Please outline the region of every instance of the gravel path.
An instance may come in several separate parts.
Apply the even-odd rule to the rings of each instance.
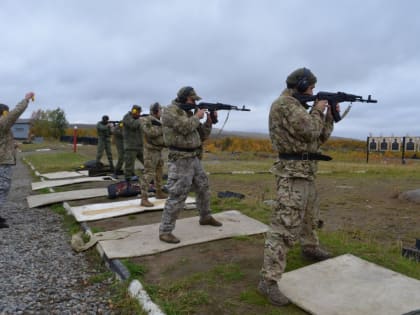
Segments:
[[[10,228],[0,230],[0,314],[116,314],[108,307],[109,293],[109,286],[113,282],[112,278],[106,279],[99,283],[90,284],[86,280],[100,272],[90,267],[84,253],[75,253],[71,248],[69,234],[62,228],[62,217],[47,208],[35,209],[29,209],[25,198],[30,192],[31,180],[29,170],[20,160],[13,171],[12,189],[9,196],[9,200],[0,211],[0,215],[6,218]]]

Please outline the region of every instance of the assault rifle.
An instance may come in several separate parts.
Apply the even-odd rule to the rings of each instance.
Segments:
[[[250,111],[250,109],[246,108],[245,107],[245,106],[240,107],[233,105],[226,104],[220,103],[214,103],[200,102],[195,106],[201,109],[206,109],[210,112],[210,116],[214,125],[216,123],[218,122],[217,117],[216,118],[214,112],[220,110],[229,110],[246,111]]]
[[[300,101],[304,105],[308,105],[305,103],[317,100],[327,100],[331,108],[331,112],[333,116],[334,121],[337,122],[341,120],[342,118],[336,107],[338,103],[343,102],[360,102],[373,103],[377,103],[377,100],[372,99],[370,94],[367,99],[363,99],[363,97],[355,95],[342,92],[333,93],[331,92],[319,92],[315,95],[298,94],[298,92],[292,96]],[[347,114],[349,107],[343,115]]]
[[[118,125],[123,121],[108,121],[108,123],[113,125],[114,126]]]

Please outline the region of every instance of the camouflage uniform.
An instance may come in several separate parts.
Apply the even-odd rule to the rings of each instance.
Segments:
[[[141,122],[140,118],[134,118],[132,112],[128,112],[123,119],[123,132],[124,150],[125,168],[124,173],[126,180],[130,180],[135,175],[135,161],[136,157],[144,166],[143,149],[143,134],[142,129]],[[139,175],[139,180],[141,187],[141,191],[142,199],[148,199],[148,184],[145,180],[143,175],[144,169],[142,169]],[[138,110],[141,111],[141,108]]]
[[[286,268],[286,255],[290,248],[299,240],[302,246],[311,246],[318,247],[319,241],[315,230],[319,212],[319,203],[314,181],[317,169],[317,160],[289,160],[280,158],[274,164],[271,170],[275,176],[277,189],[277,199],[274,207],[270,229],[266,236],[263,265],[261,271],[262,279],[269,281],[278,281]],[[333,129],[333,121],[331,116],[326,116],[319,110],[315,109],[308,113],[305,108],[297,99],[292,96],[295,91],[291,89],[285,89],[277,100],[272,104],[269,117],[269,126],[270,136],[274,149],[280,153],[291,154],[304,152],[319,153],[320,145],[328,139]]]
[[[193,115],[192,111],[186,111],[180,108],[181,103],[175,100],[162,113],[163,136],[165,143],[169,148],[168,161],[168,188],[169,196],[165,204],[159,230],[160,234],[165,233],[170,233],[174,230],[176,221],[180,212],[184,207],[188,193],[192,190],[196,192],[196,204],[201,219],[207,218],[211,216],[210,205],[210,195],[208,178],[201,164],[199,157],[202,153],[202,143],[211,133],[212,125],[200,123],[199,118]]]
[[[144,163],[145,171],[144,175],[146,184],[154,180],[155,187],[157,192],[161,192],[162,187],[163,167],[164,163],[162,155],[162,151],[165,146],[163,139],[163,132],[161,123],[159,119],[151,114],[152,115],[147,116],[142,119],[142,124],[144,135],[145,142],[144,143]]]
[[[114,137],[114,141],[116,146],[118,156],[118,160],[116,165],[115,168],[115,173],[118,174],[122,169],[122,168],[124,161],[124,152],[123,131],[123,124],[124,123],[120,122],[119,123],[113,126],[112,132]]]
[[[11,111],[5,116],[0,116],[0,187],[0,209],[7,199],[8,194],[10,190],[11,185],[12,171],[12,166],[16,164],[15,147],[15,143],[13,135],[11,129],[13,125],[18,119],[20,116],[26,109],[28,105],[28,100],[24,99]]]
[[[114,168],[111,147],[111,128],[108,124],[107,121],[99,121],[96,126],[98,137],[98,142],[96,160],[99,163],[101,160],[104,150],[105,150],[111,170]]]

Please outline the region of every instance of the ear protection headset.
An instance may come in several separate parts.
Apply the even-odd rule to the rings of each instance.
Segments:
[[[151,113],[153,114],[157,114],[159,111],[160,107],[159,103],[154,103],[151,107]]]
[[[137,105],[133,105],[132,109],[131,110],[131,114],[135,115],[139,115],[141,111],[141,107]]]
[[[4,104],[0,104],[0,116],[6,115],[9,111],[9,107],[8,106]]]
[[[187,98],[193,90],[193,88],[189,86],[188,86],[184,88],[184,90],[181,95],[178,96],[179,101],[181,102],[185,102],[187,99]]]
[[[296,85],[296,90],[297,88],[298,92],[302,93],[306,91],[310,85],[308,78],[310,72],[309,71],[307,68],[303,68],[303,72],[302,76],[299,80]]]

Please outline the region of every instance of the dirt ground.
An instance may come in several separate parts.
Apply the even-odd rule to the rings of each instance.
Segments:
[[[321,218],[324,222],[323,231],[346,231],[362,237],[366,235],[375,240],[387,245],[401,243],[412,246],[416,237],[420,237],[420,204],[398,200],[398,192],[420,188],[420,182],[415,180],[399,179],[376,179],[363,176],[343,177],[319,175],[317,185],[321,201]],[[221,287],[216,284],[209,285],[204,282],[191,283],[187,290],[206,291],[210,303],[196,307],[193,312],[185,311],[185,314],[307,314],[297,308],[284,311],[262,304],[242,303],[240,293],[245,291],[254,294],[262,261],[264,239],[262,235],[249,237],[246,241],[239,239],[227,239],[181,248],[151,256],[133,258],[132,261],[145,267],[147,271],[144,277],[145,285],[162,285],[167,286],[176,281],[187,278],[197,272],[208,273],[219,265],[227,265],[240,266],[243,276],[241,280],[232,282],[229,286]],[[255,181],[244,181],[233,175],[210,175],[212,194],[216,195],[218,191],[228,190],[245,194],[247,198],[253,198],[261,201],[274,198],[274,178],[269,174],[256,176]],[[160,222],[161,210],[87,223],[92,229],[111,230],[131,226]],[[184,210],[180,217],[197,216],[196,210]],[[95,198],[92,202],[104,202],[107,198]],[[84,203],[80,201],[73,204]]]

